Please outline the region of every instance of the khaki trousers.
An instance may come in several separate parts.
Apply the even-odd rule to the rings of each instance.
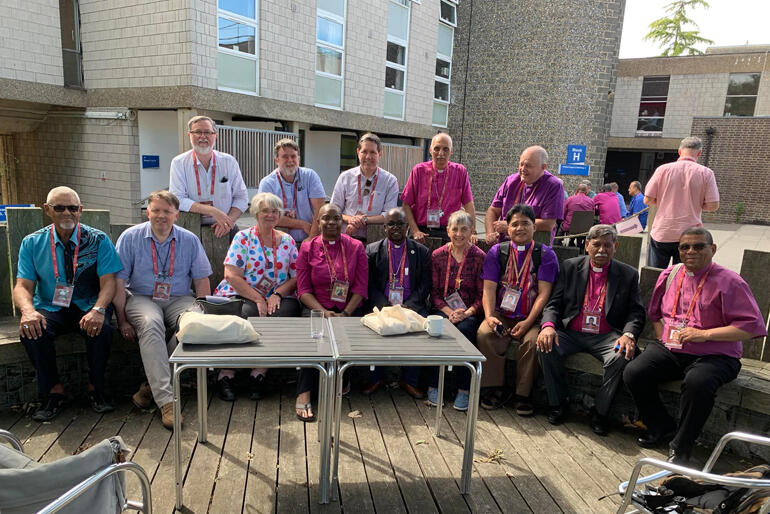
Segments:
[[[494,332],[483,320],[477,334],[477,345],[479,349],[487,359],[483,364],[483,371],[481,381],[481,387],[501,387],[505,385],[505,357],[508,347],[515,339],[508,335],[501,337]],[[525,397],[530,395],[533,384],[538,372],[537,350],[536,343],[539,332],[539,325],[537,321],[519,342],[516,364],[516,394]],[[500,312],[495,312],[495,316],[501,321],[506,329],[510,329],[519,321],[503,316]]]

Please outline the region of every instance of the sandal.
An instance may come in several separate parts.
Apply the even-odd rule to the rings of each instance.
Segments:
[[[316,421],[316,417],[314,413],[312,413],[312,404],[310,403],[302,404],[299,403],[295,404],[296,414],[297,418],[301,421],[308,423]],[[302,416],[299,411],[303,410],[310,415],[308,416]]]

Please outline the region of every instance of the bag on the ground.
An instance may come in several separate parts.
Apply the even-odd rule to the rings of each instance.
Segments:
[[[250,323],[246,320],[234,315],[224,315],[204,314],[197,312],[184,312],[179,319],[179,329],[177,336],[180,343],[187,344],[213,344],[246,343],[258,341],[259,335]]]

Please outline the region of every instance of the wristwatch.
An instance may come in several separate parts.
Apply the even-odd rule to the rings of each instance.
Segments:
[[[625,332],[624,334],[623,332],[623,336],[627,337],[633,341],[635,342],[635,338],[636,339],[633,333],[629,332]]]
[[[96,307],[96,306],[91,309],[105,316],[106,310],[104,307]]]
[[[367,217],[365,214],[362,219],[363,219],[363,222],[366,226],[367,222]]]

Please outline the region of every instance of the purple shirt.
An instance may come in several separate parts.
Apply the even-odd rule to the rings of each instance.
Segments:
[[[522,312],[522,301],[520,300],[514,312],[504,311],[499,308],[504,294],[504,287],[498,287],[495,309],[505,316],[517,319],[526,317],[531,309],[538,294],[538,281],[544,281],[553,284],[557,277],[559,269],[557,257],[552,249],[544,244],[541,248],[541,262],[535,275],[534,263],[530,261],[529,271],[530,275],[530,286],[527,292],[527,313]],[[499,243],[490,249],[485,258],[481,275],[482,279],[498,283],[507,280],[507,269],[500,269],[499,254]],[[532,243],[524,246],[524,251],[515,251],[518,267],[522,267],[528,250]],[[511,246],[516,249],[516,244]]]
[[[523,184],[519,173],[514,173],[508,176],[499,188],[490,206],[502,209],[501,219],[505,219],[508,210],[517,203],[523,203],[533,207],[536,219],[561,219],[564,209],[564,190],[562,181],[546,170],[541,177],[530,186]],[[522,184],[524,185],[519,195],[519,189]],[[553,231],[555,235],[556,224]]]
[[[757,337],[766,335],[765,323],[749,287],[741,277],[734,272],[715,263],[706,280],[688,321],[688,326],[704,329],[732,326],[748,332]],[[677,285],[681,275],[675,276],[666,291],[666,281],[675,266],[670,266],[660,274],[652,294],[648,308],[650,322],[669,319],[671,314]],[[737,358],[742,357],[742,341],[707,341],[705,342],[684,342],[682,349],[672,349],[672,351],[695,355],[721,354]],[[684,318],[701,278],[709,266],[689,276],[683,268],[679,273],[685,273],[676,313],[677,317]]]
[[[609,269],[611,263],[602,268],[596,268],[601,271],[595,271],[594,267],[589,262],[589,278],[583,298],[584,303],[581,307],[579,314],[572,319],[568,324],[568,328],[574,331],[581,332],[586,309],[591,310],[598,308],[601,298],[602,290],[607,284]],[[610,333],[613,329],[609,324],[606,318],[607,306],[606,296],[607,292],[605,288],[605,295],[600,314],[599,333],[602,334]],[[588,297],[587,305],[585,305],[585,297]],[[610,193],[615,200],[614,193]]]
[[[611,225],[621,220],[620,211],[617,196],[612,191],[599,193],[593,199],[595,210],[599,217],[599,222],[602,224],[606,224]]]
[[[447,225],[448,217],[454,212],[473,200],[469,178],[465,167],[459,163],[449,162],[443,172],[437,173],[434,169],[432,160],[414,166],[402,193],[402,203],[410,206],[417,224],[424,227],[427,222],[428,199],[430,193],[430,206],[431,210],[440,208],[443,212],[438,223],[443,227]],[[428,189],[432,173],[434,176],[429,193]],[[443,200],[439,207],[439,200],[444,190]],[[445,180],[446,188],[444,192]]]
[[[404,271],[403,284],[400,280],[400,267],[401,259],[406,248],[406,240],[404,240],[401,245],[397,247],[392,242],[388,241],[391,252],[392,269],[395,277],[396,286],[404,287],[403,296],[404,303],[410,296],[411,290],[409,276],[409,262],[408,255],[404,260]],[[384,294],[385,298],[389,298],[390,286],[392,277],[389,277],[386,283]]]
[[[584,193],[578,193],[565,200],[563,218],[562,229],[565,233],[568,232],[571,225],[572,218],[575,211],[594,211],[594,200]]]

